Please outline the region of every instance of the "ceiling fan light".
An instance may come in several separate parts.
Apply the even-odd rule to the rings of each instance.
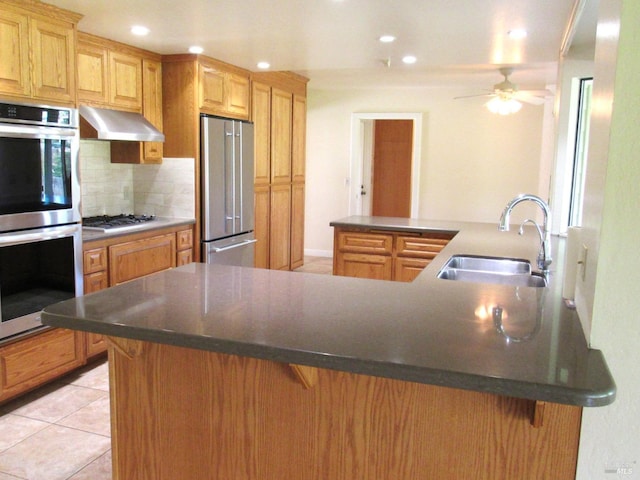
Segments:
[[[503,115],[507,115],[517,113],[522,107],[522,103],[518,101],[513,98],[505,98],[498,96],[492,99],[488,102],[486,104],[487,109],[491,112],[495,114]]]

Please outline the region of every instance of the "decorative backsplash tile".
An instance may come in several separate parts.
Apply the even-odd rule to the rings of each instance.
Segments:
[[[110,159],[110,143],[105,141],[80,140],[80,170],[82,201],[82,215],[85,217],[106,214],[113,215],[123,213],[145,214],[163,216],[195,218],[195,190],[194,179],[195,161],[191,158],[164,158],[161,165],[152,165],[111,164]]]

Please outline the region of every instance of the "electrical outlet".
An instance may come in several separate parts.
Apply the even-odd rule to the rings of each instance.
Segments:
[[[588,247],[584,244],[583,243],[580,253],[580,257],[578,263],[581,267],[581,273],[582,281],[585,281],[586,276],[586,272]]]

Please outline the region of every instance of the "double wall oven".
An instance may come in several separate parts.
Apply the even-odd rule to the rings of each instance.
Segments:
[[[0,102],[0,342],[42,328],[38,313],[47,305],[82,294],[82,249],[80,199],[80,184],[78,174],[78,151],[79,145],[78,114],[76,109]]]

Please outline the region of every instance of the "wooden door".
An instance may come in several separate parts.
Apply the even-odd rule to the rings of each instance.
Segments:
[[[292,110],[292,94],[284,91],[272,88],[271,111],[271,180],[273,184],[291,183],[291,162]]]
[[[270,203],[269,260],[271,269],[286,270],[290,270],[290,243],[291,221],[291,184],[283,185],[272,185],[271,190]]]
[[[112,106],[119,108],[140,112],[142,111],[142,62],[140,57],[118,52],[109,52],[109,56],[110,68],[109,72],[110,80],[110,102]]]
[[[411,214],[411,166],[413,135],[413,120],[375,120],[375,131],[372,176],[372,215],[377,216],[403,217],[408,218]]]
[[[106,48],[102,46],[89,43],[79,40],[77,50],[77,64],[78,74],[77,99],[80,104],[97,104],[104,105],[108,103],[109,99],[108,87],[109,83],[108,74],[108,52]]]
[[[162,96],[162,69],[161,62],[148,59],[143,59],[142,63],[143,95],[143,114],[146,119],[162,132],[163,129]],[[161,163],[163,155],[163,142],[143,142],[143,154],[145,163]]]
[[[19,96],[29,96],[31,92],[31,85],[29,65],[29,51],[28,16],[7,10],[1,10],[0,15],[0,93]]]
[[[270,161],[271,155],[270,151],[271,145],[270,139],[271,135],[271,88],[267,85],[255,81],[252,86],[252,120],[254,123],[254,185],[259,186],[269,185],[271,180],[271,165]]]
[[[75,32],[71,25],[40,19],[32,19],[30,26],[34,69],[32,81],[33,85],[32,95],[37,98],[68,104],[75,104],[76,98],[76,65],[75,61],[76,55],[76,46]]]

